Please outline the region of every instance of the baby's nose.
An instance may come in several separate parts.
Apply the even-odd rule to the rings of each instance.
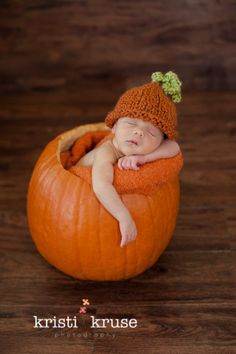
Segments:
[[[144,135],[142,130],[138,128],[135,128],[134,133],[136,135],[144,136],[142,135]]]

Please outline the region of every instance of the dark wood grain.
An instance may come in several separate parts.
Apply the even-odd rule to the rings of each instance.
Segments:
[[[46,262],[38,253],[32,241],[27,227],[26,206],[26,195],[30,176],[34,165],[43,147],[58,134],[79,124],[103,120],[106,113],[114,104],[118,89],[111,92],[98,90],[95,86],[94,90],[99,96],[93,95],[89,89],[82,90],[78,100],[68,93],[60,96],[54,93],[2,95],[0,99],[1,109],[0,113],[2,136],[0,142],[0,201],[1,309],[0,316],[2,353],[112,353],[195,353],[208,354],[235,353],[236,343],[236,290],[235,286],[236,272],[235,262],[236,252],[236,164],[235,159],[236,143],[235,134],[236,130],[235,117],[236,105],[233,92],[185,92],[183,103],[179,107],[179,122],[180,142],[185,164],[180,176],[181,188],[181,200],[180,211],[173,239],[157,263],[143,274],[127,281],[115,282],[96,282],[75,280],[57,270]],[[46,318],[54,316],[61,317],[77,315],[81,321],[81,329],[33,329],[33,314]],[[131,329],[90,329],[90,315],[100,318],[137,318],[139,327]],[[78,314],[83,298],[89,298],[91,304],[86,314]]]
[[[153,0],[139,1],[118,1],[102,0],[98,1],[38,0],[31,2],[19,0],[2,1],[1,10],[0,32],[2,36],[0,50],[0,92],[49,92],[76,91],[90,80],[91,84],[97,83],[105,87],[132,86],[142,80],[147,82],[147,74],[159,70],[174,70],[179,74],[187,89],[235,89],[236,85],[235,16],[235,2],[230,0],[224,1],[210,0],[187,1],[183,0],[166,2]]]

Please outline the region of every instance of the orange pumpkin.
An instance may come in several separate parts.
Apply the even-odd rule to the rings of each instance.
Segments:
[[[142,273],[156,262],[167,246],[173,234],[179,207],[179,196],[180,192],[178,175],[183,165],[183,160],[181,152],[173,158],[159,160],[142,166],[139,171],[119,170],[117,164],[114,165],[114,185],[136,222],[138,233],[136,240],[120,248],[120,235],[118,222],[105,209],[97,199],[91,187],[91,167],[78,166],[76,171],[66,170],[62,164],[61,157],[63,152],[68,151],[77,140],[88,132],[95,136],[102,131],[108,130],[103,123],[97,123],[80,126],[69,131],[62,133],[47,145],[41,154],[34,168],[29,185],[27,201],[27,211],[29,228],[33,239],[40,254],[51,264],[65,273],[75,278],[100,281],[128,279]]]

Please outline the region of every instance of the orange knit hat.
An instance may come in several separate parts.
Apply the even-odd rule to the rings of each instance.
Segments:
[[[178,136],[177,127],[177,117],[176,108],[174,102],[176,103],[181,101],[181,83],[177,75],[170,71],[165,74],[158,72],[154,72],[151,77],[153,82],[129,89],[121,95],[114,108],[106,117],[105,120],[106,125],[111,128],[119,118],[127,116],[131,118],[139,118],[145,121],[149,121],[167,135],[169,139],[175,140]]]

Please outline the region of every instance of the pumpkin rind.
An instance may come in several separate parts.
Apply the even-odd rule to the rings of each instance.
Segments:
[[[108,213],[97,199],[89,183],[81,178],[64,169],[60,161],[59,154],[59,149],[66,149],[75,139],[74,132],[80,132],[77,128],[62,134],[49,143],[42,152],[34,168],[28,188],[27,205],[28,223],[31,234],[39,253],[51,264],[68,275],[80,279],[101,281],[108,280],[114,281],[131,278],[140,274],[152,266],[156,262],[167,246],[173,234],[179,209],[179,197],[180,191],[178,174],[165,183],[158,185],[155,191],[149,194],[127,193],[120,196],[131,213],[137,225],[138,233],[136,240],[121,248],[118,222]],[[103,123],[82,126],[80,133],[89,129],[94,131],[104,129]]]

